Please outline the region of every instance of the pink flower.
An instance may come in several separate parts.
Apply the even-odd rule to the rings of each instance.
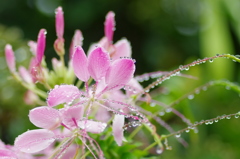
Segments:
[[[56,52],[57,52],[58,55],[63,56],[65,54],[64,45],[64,40],[63,36],[64,32],[64,19],[63,14],[62,7],[58,7],[55,12],[56,14],[56,24],[55,22],[56,30],[57,38],[54,43],[54,47]]]
[[[8,44],[5,46],[5,53],[7,65],[9,69],[11,72],[15,72],[16,70],[15,58],[14,53],[12,49],[12,46]]]

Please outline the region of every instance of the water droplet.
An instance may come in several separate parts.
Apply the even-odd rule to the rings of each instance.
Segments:
[[[185,132],[188,133],[190,132],[190,129],[186,129]]]
[[[162,154],[163,150],[162,148],[157,148],[156,151],[157,154]]]
[[[155,107],[156,105],[156,103],[151,103],[150,105],[151,107]]]
[[[209,59],[209,62],[212,63],[213,61],[213,59]]]
[[[188,98],[190,100],[192,100],[194,97],[194,95],[189,95]]]
[[[231,119],[231,116],[227,116],[226,119]]]
[[[213,120],[216,122],[218,122],[218,119]]]
[[[160,117],[161,116],[164,116],[166,114],[164,113],[166,112],[163,111],[159,112]]]
[[[168,113],[170,113],[172,110],[172,108],[166,108],[165,112],[166,111]]]
[[[239,118],[239,115],[235,115],[235,118]]]
[[[188,71],[189,69],[189,67],[186,67],[185,70]]]
[[[176,134],[175,137],[178,138],[182,135],[179,133],[180,134]]]

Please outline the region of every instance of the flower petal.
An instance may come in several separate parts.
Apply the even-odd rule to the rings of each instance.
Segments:
[[[103,24],[105,24],[105,28],[104,29],[105,35],[110,43],[112,43],[114,31],[115,29],[115,18],[114,20],[115,14],[111,11],[109,12],[108,13],[106,17],[105,23]]]
[[[128,83],[133,77],[133,76],[135,69],[134,61],[130,59],[118,59],[120,60],[115,60],[110,67],[107,72],[106,77],[106,83],[109,88],[111,88],[115,86],[124,85]]]
[[[31,75],[28,71],[24,66],[19,66],[19,73],[22,78],[25,82],[29,84],[33,84],[33,80]]]
[[[40,65],[41,64],[44,53],[46,42],[46,30],[44,29],[42,29],[39,31],[37,43],[37,48],[36,55],[37,65]]]
[[[105,123],[88,120],[86,121],[82,120],[84,121],[80,121],[79,120],[78,125],[81,129],[84,129],[88,132],[95,133],[97,134],[102,132],[106,128],[107,124]]]
[[[52,106],[52,107],[60,104],[67,103],[71,102],[77,98],[79,98],[81,93],[80,92],[76,86],[70,85],[56,85],[50,92],[48,95],[48,97],[47,102],[48,106]]]
[[[124,138],[123,133],[124,119],[124,115],[120,115],[116,114],[113,121],[113,134],[114,138],[118,145],[119,146],[123,145],[122,144],[123,136]]]
[[[79,45],[80,46],[82,46],[83,42],[83,38],[82,33],[80,30],[75,30],[75,32],[70,46],[69,53],[69,57],[71,60],[74,53],[75,47]]]
[[[5,149],[0,149],[0,157],[3,159],[17,159],[16,153],[15,155],[12,151]]]
[[[59,111],[50,107],[46,106],[40,106],[42,107],[38,107],[31,110],[29,114],[29,118],[32,123],[36,126],[41,128],[50,129],[48,130],[54,129],[60,125],[61,121],[61,119]]]
[[[115,48],[115,53],[111,56],[113,60],[119,59],[121,57],[131,57],[131,47],[130,43],[127,39],[123,39],[121,40],[120,40],[114,44]]]
[[[69,127],[73,128],[79,126],[77,125],[77,121],[78,121],[82,118],[84,111],[84,107],[82,106],[73,106],[65,108],[64,108],[60,110],[60,111],[62,118],[62,123]]]
[[[15,72],[16,70],[16,66],[14,53],[12,49],[12,46],[9,44],[8,43],[5,47],[5,53],[7,65],[9,69],[11,72]]]
[[[98,47],[92,51],[89,55],[88,60],[88,69],[89,73],[94,80],[96,81],[100,81],[105,75],[110,65],[110,58],[108,53],[104,51],[103,50],[101,47]]]
[[[31,130],[24,133],[20,135],[15,139],[15,144],[14,142],[15,147],[19,149],[20,151],[28,153],[34,153],[42,150],[46,148],[55,141],[54,135],[55,136],[53,132],[45,129],[39,129],[37,130]]]
[[[73,63],[72,62],[75,75],[81,80],[85,82],[87,82],[90,76],[88,70],[88,60],[84,51],[81,46],[77,46],[75,50],[75,53],[73,55],[73,59],[72,57]]]
[[[63,14],[62,7],[58,7],[55,12],[56,15],[55,16],[56,24],[55,22],[57,37],[59,38],[63,38],[64,28],[64,19]]]

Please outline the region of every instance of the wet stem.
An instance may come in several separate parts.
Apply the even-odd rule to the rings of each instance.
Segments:
[[[226,58],[231,59],[235,62],[239,62],[240,64],[240,60],[238,55],[234,56],[235,55],[226,54],[222,54],[224,55],[217,55],[212,57],[206,58],[192,62],[192,63],[182,66],[179,68],[172,71],[160,78],[159,78],[154,82],[149,85],[145,88],[144,88],[143,92],[141,92],[138,94],[136,95],[140,96],[141,95],[149,92],[149,90],[160,84],[167,79],[168,79],[173,76],[177,75],[179,73],[184,70],[189,70],[189,68],[194,66],[197,65],[204,63],[207,61],[213,62],[214,59],[221,58]]]

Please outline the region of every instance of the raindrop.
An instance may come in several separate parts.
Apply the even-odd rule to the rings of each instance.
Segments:
[[[231,119],[231,116],[227,116],[226,119]]]
[[[239,115],[235,115],[235,118],[239,118]]]
[[[162,154],[163,150],[164,149],[158,148],[156,150],[157,155],[158,154]]]
[[[172,108],[166,108],[165,112],[166,111],[168,113],[170,113],[172,110]]]
[[[166,112],[163,111],[159,112],[160,117],[161,116],[164,116],[166,114],[164,113]]]
[[[190,132],[190,129],[186,129],[185,132],[188,133]]]
[[[151,107],[155,107],[156,105],[156,103],[151,103],[150,105]]]
[[[213,120],[216,122],[218,122],[218,119]]]
[[[186,67],[185,70],[188,71],[189,69],[189,67]]]
[[[213,59],[209,59],[209,62],[212,63],[213,61]]]
[[[188,98],[190,100],[192,100],[194,97],[194,95],[189,95]]]
[[[175,137],[178,138],[182,135],[179,133],[180,134],[176,134]]]

